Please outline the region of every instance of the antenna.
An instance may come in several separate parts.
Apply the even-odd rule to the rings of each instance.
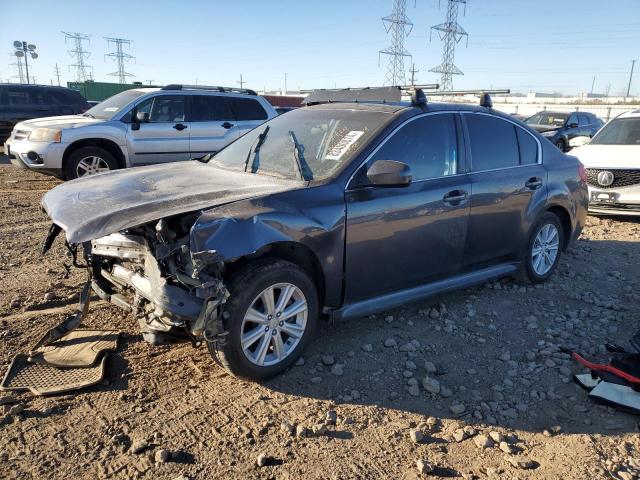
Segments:
[[[466,7],[467,0],[447,0],[447,15],[446,22],[432,27],[430,33],[430,41],[431,39],[431,34],[435,29],[443,43],[442,63],[428,71],[432,72],[441,73],[441,78],[440,85],[445,92],[453,89],[453,75],[463,75],[462,71],[454,65],[455,48],[462,38],[465,37],[468,45],[468,34],[457,22],[459,4],[463,4]]]
[[[388,55],[389,59],[387,72],[385,78],[385,85],[396,86],[405,84],[404,57],[411,57],[410,53],[404,48],[404,40],[411,32],[413,25],[406,15],[406,0],[392,0],[393,4],[393,9],[391,15],[381,18],[387,34],[391,33],[391,45],[385,49],[379,51],[379,65],[380,63],[380,55]]]
[[[136,58],[135,57],[123,51],[123,45],[126,45],[129,49],[132,42],[133,41],[120,38],[104,37],[107,42],[108,46],[112,43],[115,45],[116,51],[105,55],[107,57],[115,58],[118,66],[118,71],[110,73],[107,75],[117,76],[120,84],[126,84],[126,77],[132,77],[134,75],[125,71],[124,67],[124,63]]]
[[[65,36],[65,42],[68,40],[73,40],[73,46],[75,47],[67,52],[76,60],[76,63],[68,66],[71,67],[75,67],[76,71],[76,82],[84,82],[93,78],[91,72],[93,68],[92,66],[85,63],[85,58],[89,57],[90,53],[85,51],[83,47],[83,41],[89,41],[89,36],[85,34],[62,32]]]

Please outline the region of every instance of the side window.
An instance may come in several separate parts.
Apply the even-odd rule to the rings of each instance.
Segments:
[[[232,109],[236,120],[240,121],[245,120],[266,120],[268,116],[264,109],[257,100],[246,98],[237,98],[231,97],[230,100]]]
[[[197,95],[193,96],[190,96],[191,106],[189,121],[219,121],[234,120],[234,116],[230,109],[229,103],[226,97],[220,96],[212,96]]]
[[[520,155],[520,165],[536,164],[538,160],[538,147],[537,143],[532,136],[523,129],[517,126],[516,129],[517,137]]]
[[[457,142],[455,122],[453,114],[435,114],[419,118],[408,123],[395,133],[376,153],[368,164],[372,164],[375,160],[396,160],[406,163],[411,168],[414,180],[421,180],[457,174]]]
[[[578,115],[579,122],[579,126],[587,126],[591,124],[591,122],[588,116],[580,114],[581,115]]]
[[[169,123],[185,121],[185,100],[183,96],[173,95],[160,95],[146,100],[137,106],[137,112],[149,113],[149,123]]]
[[[518,166],[520,162],[517,139],[514,125],[500,118],[481,114],[463,114],[466,123],[470,139],[472,171],[481,171]]]
[[[572,114],[571,114],[568,120],[566,125],[568,126],[572,124],[579,124],[578,115],[574,113]]]
[[[7,92],[8,104],[12,106],[20,106],[27,105],[32,103],[29,95],[27,91],[23,89],[9,89]]]

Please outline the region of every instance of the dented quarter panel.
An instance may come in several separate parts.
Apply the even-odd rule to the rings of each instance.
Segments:
[[[204,212],[193,226],[190,237],[192,255],[200,252],[215,251],[215,260],[231,261],[256,252],[264,247],[281,242],[294,242],[304,245],[316,256],[324,276],[326,289],[324,303],[327,307],[341,305],[344,245],[345,205],[343,188],[339,185],[330,183],[237,202],[213,208]]]
[[[70,181],[56,187],[44,195],[42,205],[54,223],[63,228],[70,243],[78,243],[90,240],[165,217],[208,208],[230,202],[300,187],[304,182],[220,169],[197,161],[191,161],[121,170]]]

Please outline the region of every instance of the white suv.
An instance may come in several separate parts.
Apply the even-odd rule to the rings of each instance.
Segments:
[[[5,145],[5,152],[14,164],[66,179],[70,179],[120,168],[185,160],[217,152],[236,139],[277,114],[268,101],[251,90],[234,88],[169,85],[162,88],[143,88],[128,90],[111,97],[82,114],[34,119],[17,123]]]
[[[570,145],[577,148],[571,149],[571,155],[577,156],[586,168],[589,191],[589,213],[601,214],[640,215],[640,110],[634,110],[620,115],[609,122],[591,139],[587,137],[576,137],[570,141]]]

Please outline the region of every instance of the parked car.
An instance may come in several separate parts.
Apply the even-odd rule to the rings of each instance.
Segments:
[[[264,99],[251,90],[220,87],[194,87],[178,85],[169,85],[162,88],[143,88],[128,90],[115,95],[93,107],[82,115],[44,118],[22,122],[16,125],[4,149],[14,164],[66,179],[71,179],[127,167],[186,160],[220,150],[239,137],[277,114],[273,107]]]
[[[591,139],[587,137],[576,137],[570,143],[575,147],[570,154],[577,156],[587,169],[587,179],[589,187],[589,212],[599,214],[640,215],[640,110],[635,110],[620,115],[609,122]]]
[[[578,237],[586,221],[587,189],[583,165],[574,157],[566,156],[524,124],[486,106],[428,103],[417,89],[412,103],[335,101],[330,91],[320,91],[313,104],[274,118],[239,139],[214,156],[192,161],[113,172],[60,185],[45,194],[42,204],[54,224],[45,243],[47,249],[62,228],[72,249],[82,243],[93,274],[93,288],[101,298],[112,301],[137,315],[146,339],[158,344],[180,336],[205,340],[213,357],[238,376],[256,379],[271,377],[292,365],[309,342],[321,313],[336,319],[362,317],[440,293],[511,275],[536,283],[547,281],[557,267],[561,253]],[[336,98],[359,94],[357,90],[348,90]]]
[[[16,124],[25,120],[49,116],[79,114],[88,110],[90,106],[79,92],[67,88],[55,86],[19,84],[0,84],[0,143],[4,143],[10,135],[12,130]]]
[[[593,114],[586,112],[577,112],[569,113],[542,111],[528,118],[525,122],[539,132],[559,149],[564,152],[568,149],[570,140],[575,137],[580,136],[585,136],[592,137],[602,127],[603,122]]]

